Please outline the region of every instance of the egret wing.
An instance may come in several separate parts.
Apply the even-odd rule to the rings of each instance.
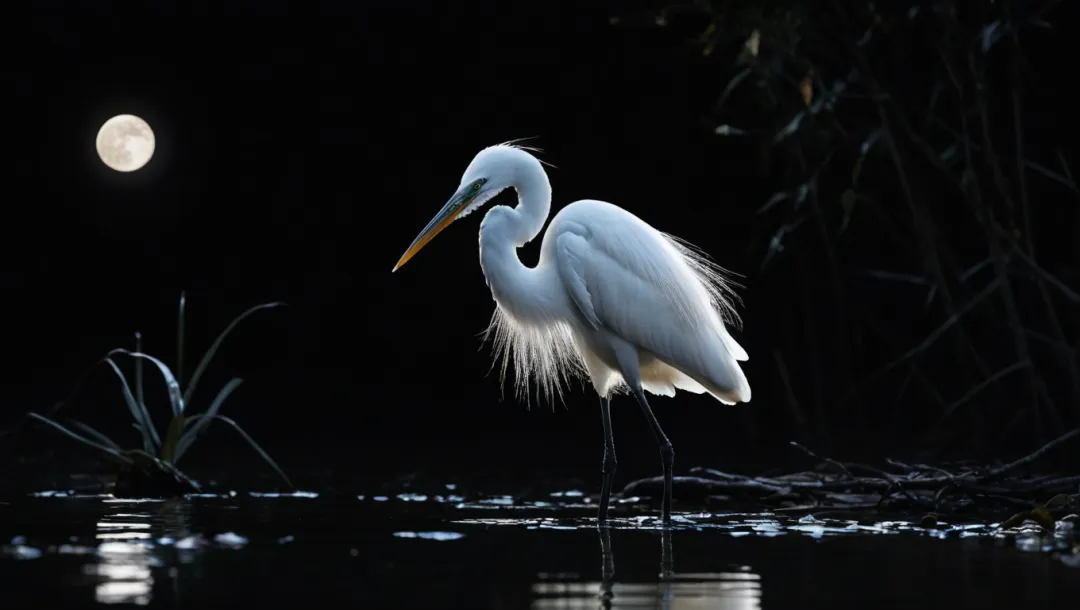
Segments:
[[[567,231],[557,236],[556,240],[557,252],[556,261],[560,275],[569,294],[584,318],[594,330],[599,330],[602,325],[596,314],[586,281],[587,260],[590,255],[588,239],[579,233]]]
[[[628,213],[623,217],[598,219],[594,222],[562,222],[556,250],[559,272],[570,295],[586,320],[612,332],[641,349],[645,350],[727,402],[731,399],[749,400],[749,387],[736,359],[747,354],[727,333],[719,314],[709,302],[707,289],[675,248],[663,235]]]

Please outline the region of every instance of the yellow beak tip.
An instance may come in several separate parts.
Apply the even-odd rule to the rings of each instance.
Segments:
[[[391,271],[394,272],[410,260],[414,256],[439,233],[449,225],[460,212],[460,208],[444,216],[440,222],[420,235],[401,258]]]

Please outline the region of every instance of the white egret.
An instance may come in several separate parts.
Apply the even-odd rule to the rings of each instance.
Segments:
[[[569,204],[554,217],[543,239],[538,265],[530,269],[520,262],[516,250],[540,234],[551,208],[551,185],[542,164],[524,147],[508,143],[485,148],[470,162],[454,195],[415,239],[393,269],[400,268],[452,222],[467,215],[509,187],[517,190],[518,206],[494,206],[480,224],[480,264],[497,306],[488,330],[494,332],[495,352],[502,352],[504,374],[508,360],[513,356],[517,390],[527,396],[530,377],[549,397],[568,377],[587,375],[601,400],[604,447],[599,522],[606,520],[616,461],[610,415],[610,396],[629,390],[635,397],[660,446],[664,476],[663,523],[670,523],[673,449],[647,402],[644,392],[673,397],[676,388],[696,393],[708,393],[724,404],[750,401],[751,389],[739,363],[749,357],[724,326],[739,321],[731,301],[735,298],[725,272],[687,242],[659,231],[617,205],[595,200],[582,200]]]

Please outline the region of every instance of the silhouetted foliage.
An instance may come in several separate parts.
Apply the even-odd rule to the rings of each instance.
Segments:
[[[1004,439],[1023,434],[1023,444],[1038,443],[1080,423],[1080,288],[1080,193],[1053,123],[1026,109],[1037,76],[1061,77],[1032,63],[1045,39],[1065,35],[1048,22],[1058,2],[937,2],[927,5],[713,1],[671,6],[635,21],[663,26],[674,22],[697,33],[690,44],[730,76],[708,119],[717,137],[739,138],[756,154],[777,192],[760,204],[760,268],[754,281],[777,302],[790,302],[772,358],[777,382],[785,384],[794,429],[816,439],[870,431],[883,438],[920,438],[932,447],[991,448]]]
[[[292,483],[273,459],[236,422],[220,413],[221,407],[243,380],[234,378],[221,388],[203,413],[193,413],[190,407],[194,391],[210,363],[226,338],[241,321],[257,311],[285,305],[279,302],[266,303],[249,308],[235,318],[218,336],[207,350],[189,378],[184,376],[185,332],[185,294],[180,295],[177,323],[177,353],[174,367],[170,367],[161,360],[142,351],[141,334],[136,333],[136,351],[119,348],[112,350],[84,374],[66,399],[56,404],[44,414],[28,412],[27,417],[82,444],[118,466],[117,492],[127,495],[173,496],[200,490],[200,485],[177,467],[178,462],[201,436],[212,421],[219,421],[228,425],[245,440],[254,452],[292,489]],[[84,422],[71,420],[62,423],[54,419],[61,409],[72,402],[90,376],[102,364],[107,364],[120,383],[123,401],[132,416],[132,425],[140,435],[141,447],[127,448]],[[156,368],[165,384],[171,417],[163,433],[159,432],[144,395],[144,360]],[[135,361],[134,384],[130,382],[113,357],[126,355]]]

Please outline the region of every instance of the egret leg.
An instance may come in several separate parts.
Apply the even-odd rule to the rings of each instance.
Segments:
[[[672,474],[674,458],[674,451],[671,443],[661,428],[646,399],[642,386],[640,376],[640,356],[637,350],[630,344],[618,338],[608,337],[616,358],[624,381],[632,390],[649,424],[660,447],[664,477],[664,496],[662,502],[662,520],[665,525],[670,525],[671,519],[670,515],[672,499]]]
[[[670,513],[672,500],[672,476],[674,457],[673,446],[661,428],[647,401],[639,382],[633,386],[634,393],[641,408],[660,446],[663,469],[664,483],[664,496],[662,502],[662,520],[666,526],[672,521]]]
[[[602,484],[598,520],[601,524],[606,521],[612,485],[617,465],[610,414],[610,397],[602,397],[601,402],[601,407],[604,438],[604,450],[602,466]]]
[[[610,528],[604,527],[597,527],[600,533],[602,558],[601,593],[600,595],[602,608],[609,609],[613,606],[613,599],[612,582],[615,570],[610,535]]]
[[[660,577],[661,581],[670,581],[674,573],[673,566],[672,533],[670,529],[663,529],[661,533],[662,551]]]

